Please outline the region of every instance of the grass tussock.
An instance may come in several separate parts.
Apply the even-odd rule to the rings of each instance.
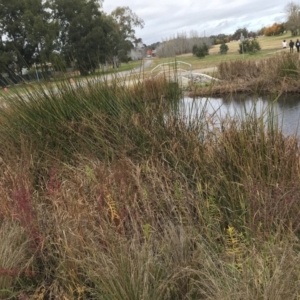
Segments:
[[[300,62],[298,53],[281,53],[265,59],[256,60],[250,59],[220,62],[218,66],[217,77],[222,80],[207,87],[199,87],[192,92],[193,96],[214,95],[219,95],[231,93],[252,93],[256,94],[271,93],[277,94],[282,93],[294,93],[300,91],[299,79],[300,69]]]
[[[208,116],[205,108],[192,116],[185,117],[180,114],[180,91],[177,85],[160,78],[156,80],[138,81],[128,87],[117,81],[58,86],[56,90],[36,90],[7,101],[0,114],[0,148],[1,161],[0,188],[0,234],[2,242],[0,246],[0,298],[7,299],[201,299],[297,299],[300,293],[299,277],[300,198],[299,145],[296,138],[284,136],[275,124],[271,109],[260,116],[253,112],[244,119],[217,120]]]

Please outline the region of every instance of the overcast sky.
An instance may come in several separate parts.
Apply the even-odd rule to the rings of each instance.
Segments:
[[[285,7],[291,0],[287,1],[277,0],[162,0],[156,1],[134,0],[104,0],[102,9],[107,13],[109,13],[118,6],[129,6],[138,16],[144,20],[145,24],[144,29],[136,29],[136,36],[142,38],[143,42],[147,45],[167,39],[179,33],[184,32],[189,35],[190,31],[197,31],[200,36],[209,36],[215,34],[223,33],[227,34],[234,33],[236,29],[245,27],[249,30],[255,31],[265,26],[270,26],[275,22],[280,23],[286,21]],[[298,4],[299,1],[292,1]]]

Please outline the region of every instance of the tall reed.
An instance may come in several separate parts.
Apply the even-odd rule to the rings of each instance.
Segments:
[[[300,91],[299,80],[300,66],[298,54],[280,53],[276,55],[265,59],[256,60],[249,60],[249,59],[225,62],[221,62],[218,66],[217,76],[221,79],[218,83],[208,87],[201,86],[195,89],[191,94],[195,96],[208,95],[216,95],[232,93],[238,93],[243,92],[255,94],[270,93],[277,95],[283,93],[294,93]]]
[[[299,293],[299,195],[300,190],[298,141],[296,137],[285,136],[278,127],[272,107],[260,114],[253,110],[244,118],[217,119],[204,108],[192,114],[183,115],[181,95],[177,85],[161,79],[138,81],[128,86],[119,81],[78,82],[76,88],[68,83],[59,84],[56,89],[32,90],[13,99],[7,99],[0,115],[0,161],[1,165],[0,232],[9,231],[4,224],[14,224],[22,235],[22,242],[7,233],[7,242],[0,247],[6,253],[19,249],[22,255],[15,265],[6,266],[2,260],[0,268],[18,268],[12,282],[2,277],[3,288],[11,299],[239,299],[295,299]]]

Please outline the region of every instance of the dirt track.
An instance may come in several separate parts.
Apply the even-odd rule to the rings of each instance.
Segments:
[[[193,70],[193,73],[213,73],[217,71],[217,67],[208,67],[210,68],[198,69]]]

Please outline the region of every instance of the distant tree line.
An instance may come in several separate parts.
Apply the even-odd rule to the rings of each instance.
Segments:
[[[287,18],[287,21],[282,23],[274,23],[272,26],[266,27],[261,28],[258,32],[259,36],[263,34],[267,36],[278,35],[282,34],[287,31],[291,32],[292,36],[297,36],[300,32],[300,5],[293,2],[291,2],[286,5],[285,9]]]
[[[119,60],[128,60],[127,52],[142,40],[135,36],[135,27],[143,27],[144,23],[129,7],[118,7],[109,15],[100,10],[102,1],[93,0],[0,0],[0,72],[20,73],[23,68],[27,68],[37,63],[46,71],[50,62],[55,68],[62,69],[67,67],[76,66],[83,75],[94,71],[99,65],[108,62],[115,63]]]
[[[157,43],[153,43],[145,47],[148,47],[148,49],[154,50],[158,48],[161,43],[162,42],[155,42]]]
[[[208,54],[208,49],[213,45],[220,44],[220,54],[226,54],[228,50],[228,46],[225,44],[231,41],[240,41],[241,35],[245,38],[242,50],[242,44],[239,45],[239,53],[247,52],[250,53],[254,53],[260,50],[260,46],[258,42],[255,38],[260,35],[273,36],[280,35],[289,30],[293,36],[300,34],[300,5],[293,2],[291,2],[285,6],[287,17],[287,21],[282,23],[275,23],[272,25],[267,27],[263,27],[255,32],[253,31],[248,31],[247,28],[238,28],[233,34],[224,34],[212,35],[207,38],[198,36],[197,32],[191,32],[190,37],[185,33],[178,34],[172,38],[166,40],[161,43],[155,43],[151,45],[150,49],[157,49],[157,55],[161,57],[168,57],[192,52],[194,56],[202,57]]]
[[[210,38],[206,37],[199,37],[198,33],[194,31],[192,31],[189,36],[185,33],[179,33],[175,36],[169,39],[164,41],[157,47],[156,51],[156,55],[160,57],[170,57],[174,56],[193,52],[193,47],[195,46],[200,47],[204,44],[209,48],[212,46],[213,42]]]

